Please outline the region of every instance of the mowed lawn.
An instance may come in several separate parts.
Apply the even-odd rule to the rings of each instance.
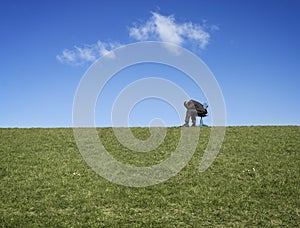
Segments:
[[[192,159],[180,173],[162,184],[141,188],[127,187],[114,184],[96,174],[84,161],[76,145],[72,129],[0,129],[0,227],[149,227],[200,227],[257,226],[264,227],[277,226],[300,227],[300,127],[292,126],[261,127],[228,127],[223,145],[218,156],[210,168],[203,173],[198,172],[199,165],[210,135],[210,128],[202,128],[197,149]],[[168,128],[164,143],[153,152],[145,153],[137,153],[124,148],[116,139],[111,128],[99,128],[98,132],[106,148],[117,159],[125,163],[140,166],[156,164],[167,158],[176,147],[180,136],[180,128]],[[149,137],[149,130],[145,128],[132,128],[134,135],[143,140]]]

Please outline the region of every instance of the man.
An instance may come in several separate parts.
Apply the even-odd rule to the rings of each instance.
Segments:
[[[187,100],[183,103],[187,110],[186,112],[185,125],[184,123],[183,127],[189,127],[189,121],[191,117],[192,122],[192,126],[196,126],[196,117],[200,115],[201,119],[207,115],[207,109],[208,105],[205,103],[202,105],[201,103],[194,100]]]

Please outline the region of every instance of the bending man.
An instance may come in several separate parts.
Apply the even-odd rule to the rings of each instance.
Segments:
[[[204,117],[207,115],[207,108],[208,106],[205,102],[203,105],[199,102],[194,100],[187,100],[184,102],[184,106],[185,106],[187,110],[186,113],[185,124],[182,126],[187,127],[189,127],[189,121],[191,117],[192,122],[192,126],[196,126],[196,118],[197,116]]]

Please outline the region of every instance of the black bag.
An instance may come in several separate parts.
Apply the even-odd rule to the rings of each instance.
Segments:
[[[205,117],[206,116],[208,112],[207,113],[207,109],[205,109],[201,103],[197,101],[193,100],[190,101],[194,104],[194,106],[197,112],[197,115],[201,117]]]

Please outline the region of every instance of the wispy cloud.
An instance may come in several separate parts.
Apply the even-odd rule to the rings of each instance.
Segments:
[[[174,44],[180,46],[191,44],[198,49],[204,49],[210,42],[210,32],[218,29],[219,28],[215,25],[208,27],[204,21],[202,24],[196,24],[191,22],[177,23],[173,15],[165,16],[158,13],[152,12],[152,16],[144,23],[136,24],[129,28],[129,37],[138,41],[160,41]],[[113,50],[123,45],[117,42],[103,42],[99,40],[97,43],[89,45],[75,46],[72,50],[67,49],[63,50],[62,53],[56,56],[57,60],[63,63],[74,65],[82,65],[86,63],[90,63],[103,56],[106,56],[110,58],[115,58]],[[173,50],[177,55],[179,49],[166,45],[167,48]]]
[[[60,54],[56,56],[57,60],[61,62],[62,63],[64,63],[72,65],[82,65],[86,63],[93,62],[97,59],[103,56],[110,57],[108,58],[113,58],[115,57],[113,52],[111,51],[117,48],[123,46],[119,43],[115,42],[111,42],[107,43],[107,42],[98,41],[97,43],[91,45],[75,46],[72,50],[66,49]]]
[[[165,42],[169,42],[180,46],[186,43],[191,42],[195,42],[199,48],[204,49],[208,45],[210,38],[210,34],[206,30],[206,25],[195,24],[191,22],[180,23],[176,23],[175,19],[173,15],[169,16],[164,16],[160,14],[153,12],[151,18],[143,24],[133,26],[130,30],[130,37],[131,37],[139,41],[153,40]],[[216,29],[216,26],[213,27]]]

